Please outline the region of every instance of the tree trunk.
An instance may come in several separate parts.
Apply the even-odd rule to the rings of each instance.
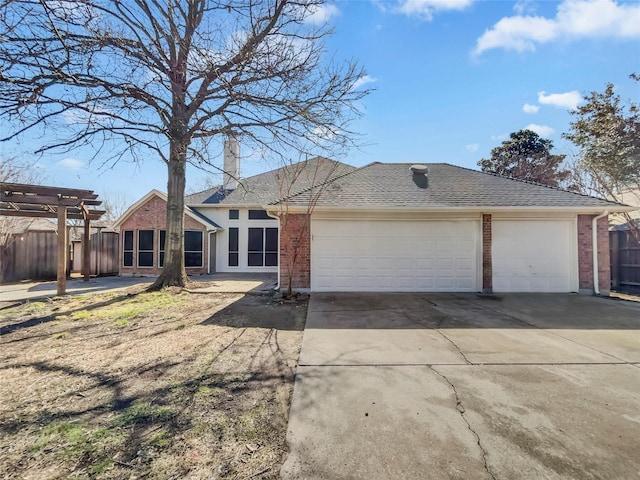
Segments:
[[[186,145],[182,142],[172,140],[170,159],[168,163],[168,176],[165,251],[165,259],[162,273],[149,289],[153,290],[168,286],[184,287],[188,281],[184,260],[184,199],[186,176]]]

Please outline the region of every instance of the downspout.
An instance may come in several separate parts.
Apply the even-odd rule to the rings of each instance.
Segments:
[[[599,283],[598,264],[598,255],[597,224],[598,220],[607,216],[608,216],[609,212],[610,211],[606,210],[602,214],[595,216],[592,220],[592,241],[593,269],[593,289],[595,295],[600,295]]]
[[[278,291],[280,290],[281,280],[281,267],[280,250],[281,252],[280,238],[278,238],[278,264],[277,279],[277,283],[273,290]],[[280,217],[276,215],[272,215],[266,208],[264,210],[268,216],[278,221],[278,237],[280,237],[281,230]]]
[[[216,233],[218,229],[207,229],[206,231],[208,235],[207,242],[207,275],[211,275],[211,235]]]

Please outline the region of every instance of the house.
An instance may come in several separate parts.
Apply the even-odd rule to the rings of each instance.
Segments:
[[[321,157],[280,168],[244,179],[239,179],[239,151],[237,141],[230,139],[225,144],[223,185],[185,197],[185,261],[187,274],[192,275],[219,272],[234,272],[277,273],[279,253],[279,223],[276,215],[267,214],[264,207],[286,197],[356,169],[351,166]],[[121,234],[121,275],[156,275],[160,273],[164,258],[164,240],[166,220],[166,195],[154,189],[129,208],[115,223]]]
[[[607,294],[610,287],[608,228],[609,213],[634,210],[631,206],[442,163],[413,166],[409,164],[373,163],[357,169],[322,157],[239,180],[234,155],[225,155],[225,172],[237,172],[226,176],[222,186],[186,197],[188,229],[204,232],[186,253],[210,260],[188,268],[188,273],[221,272],[278,272],[281,286],[314,291],[531,292],[591,292]],[[154,200],[148,196],[132,208],[128,220],[118,221],[123,231],[123,273],[157,272],[161,263],[164,216],[161,193],[155,191]]]
[[[373,163],[338,178],[328,184],[310,216],[310,239],[308,251],[298,255],[307,263],[298,262],[300,269],[310,272],[305,276],[293,275],[298,281],[297,287],[306,287],[313,291],[561,292],[609,293],[608,213],[631,210],[635,208],[613,202],[527,182],[438,163],[416,166],[401,164]],[[288,200],[288,215],[303,215],[308,199],[305,191]],[[281,238],[287,239],[287,232],[281,232]]]

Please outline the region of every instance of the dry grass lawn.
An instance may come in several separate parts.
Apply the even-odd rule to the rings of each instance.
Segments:
[[[306,303],[283,304],[272,297],[191,293],[167,290],[148,294],[136,286],[125,292],[84,295],[23,304],[18,306],[0,305],[0,479],[212,479],[217,478],[276,479],[286,451],[285,437],[289,404],[306,314]]]

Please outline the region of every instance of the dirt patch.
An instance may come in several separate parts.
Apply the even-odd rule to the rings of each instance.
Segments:
[[[124,292],[75,296],[13,306],[0,304],[0,478],[43,479],[82,478],[111,479],[155,478],[159,479],[276,478],[286,450],[285,437],[289,404],[306,315],[306,301],[288,305],[270,296],[227,294],[192,294],[177,291],[143,292],[136,286]]]

